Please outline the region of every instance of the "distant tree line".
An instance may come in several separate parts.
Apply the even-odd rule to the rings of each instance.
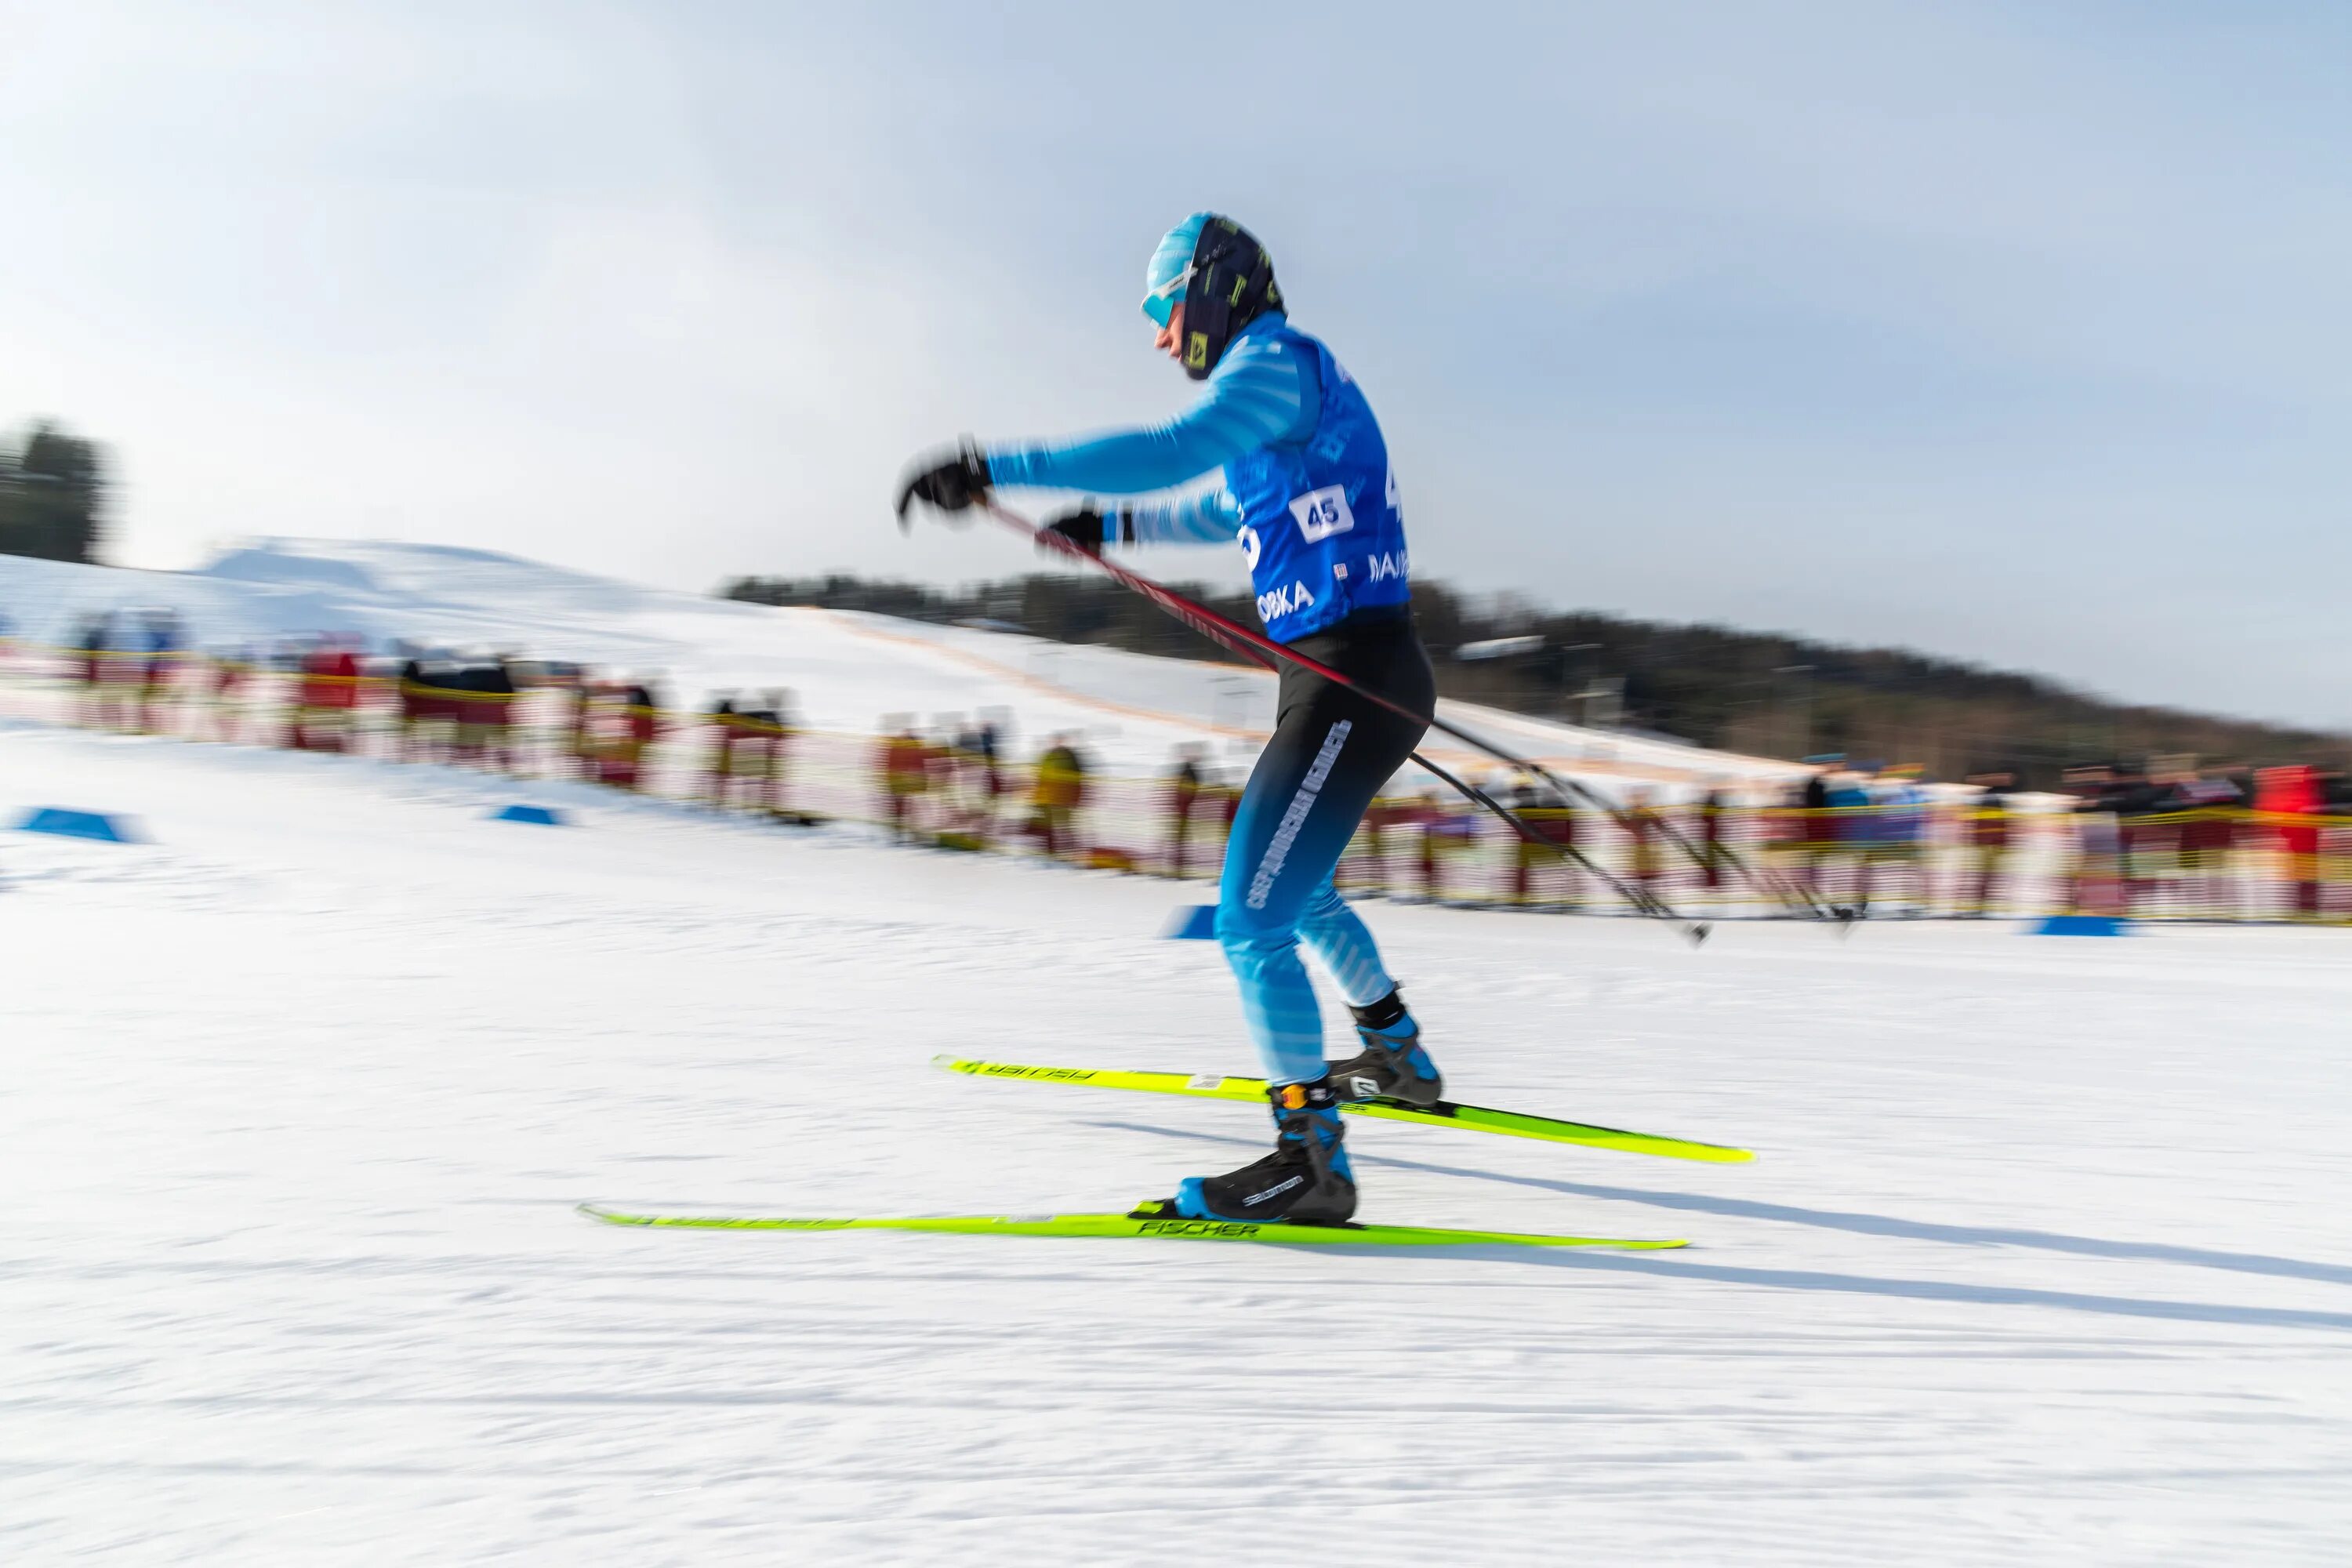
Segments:
[[[1436,660],[1442,694],[1540,716],[1648,731],[1716,749],[1793,759],[1835,752],[1858,761],[1919,763],[1936,779],[2008,770],[2037,788],[2054,784],[2067,766],[2106,762],[2135,771],[2155,756],[2195,755],[2208,769],[2298,762],[2352,768],[2352,737],[2102,700],[2050,680],[1892,648],[1855,648],[1707,625],[1675,625],[1541,609],[1516,595],[1468,595],[1433,582],[1414,584],[1415,616]],[[1234,657],[1107,579],[1043,574],[950,591],[838,574],[807,579],[741,578],[723,585],[723,597],[753,603],[859,610],[933,622],[987,622],[1064,642],[1102,644],[1143,653],[1233,661]],[[1247,626],[1258,625],[1249,595],[1182,584],[1178,589]]]
[[[87,563],[96,562],[102,539],[106,480],[104,455],[95,443],[76,437],[50,423],[36,423],[12,446],[0,447],[0,553]]]

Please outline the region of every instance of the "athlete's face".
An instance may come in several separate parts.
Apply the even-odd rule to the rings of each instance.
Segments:
[[[1184,316],[1184,304],[1180,301],[1172,310],[1167,325],[1158,329],[1154,342],[1155,348],[1181,363],[1182,355]]]

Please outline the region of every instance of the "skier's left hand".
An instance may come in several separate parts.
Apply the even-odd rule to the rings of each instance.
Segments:
[[[902,529],[906,528],[909,505],[918,498],[944,512],[955,513],[986,499],[991,481],[990,470],[976,444],[967,437],[950,457],[931,456],[916,459],[904,475],[895,508]]]
[[[1091,502],[1044,523],[1043,531],[1057,535],[1091,555],[1099,555],[1108,538],[1104,514]],[[1039,548],[1044,551],[1053,548],[1041,538]]]

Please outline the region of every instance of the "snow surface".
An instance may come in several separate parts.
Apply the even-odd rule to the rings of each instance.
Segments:
[[[989,710],[1013,714],[1023,755],[1058,731],[1076,731],[1097,759],[1114,770],[1158,773],[1181,742],[1207,742],[1238,763],[1254,756],[1273,718],[1272,676],[1227,664],[1154,658],[1016,635],[821,609],[778,609],[660,590],[476,549],[402,543],[273,539],[232,548],[196,573],[142,572],[0,556],[0,614],[27,642],[64,645],[87,614],[166,605],[180,611],[194,644],[220,650],[323,633],[363,635],[378,649],[395,637],[455,648],[498,648],[665,678],[672,702],[695,708],[714,689],[791,688],[806,723],[828,731],[877,733],[886,714],[910,712],[920,722]],[[1604,785],[1612,780],[1780,782],[1803,772],[1787,763],[1577,727],[1448,700],[1440,713],[1501,744]],[[1484,755],[1434,736],[1426,752],[1444,765],[1486,768]]]
[[[484,820],[516,786],[448,770],[12,725],[0,727],[0,813],[55,804],[135,814],[155,842],[124,847],[0,832],[6,1226],[0,1228],[0,1560],[12,1563],[2343,1563],[2352,1552],[2351,952],[2337,931],[2181,930],[2113,942],[2026,939],[2001,926],[1734,924],[1695,951],[1646,922],[1370,906],[1461,1097],[1758,1148],[1753,1166],[1710,1167],[1369,1121],[1350,1130],[1370,1219],[1693,1238],[1680,1254],[1387,1254],[1146,1242],[616,1231],[575,1215],[575,1201],[803,1215],[1107,1209],[1253,1155],[1265,1133],[1248,1108],[957,1079],[926,1066],[939,1050],[1035,1061],[1251,1071],[1216,950],[1150,935],[1194,888],[733,823],[566,784],[529,787],[582,824],[553,829]]]

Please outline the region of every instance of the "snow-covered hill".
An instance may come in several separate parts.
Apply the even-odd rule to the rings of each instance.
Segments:
[[[269,540],[230,550],[196,573],[139,572],[0,557],[0,608],[25,638],[62,643],[85,615],[126,607],[173,606],[200,646],[258,645],[320,632],[357,633],[379,647],[397,638],[454,647],[506,648],[626,672],[661,672],[678,699],[695,703],[711,690],[790,688],[815,728],[868,732],[889,712],[933,716],[1006,710],[1027,737],[1074,730],[1115,770],[1158,771],[1179,742],[1203,741],[1240,755],[1254,752],[1272,719],[1273,679],[1228,665],[1152,658],[1014,635],[824,610],[769,608],[648,588],[482,551],[408,544]],[[1520,753],[1598,779],[1762,782],[1790,777],[1790,766],[1449,702],[1444,713]],[[1430,755],[1464,767],[1481,763],[1477,753],[1433,736]]]
[[[1758,1148],[1752,1166],[1701,1166],[1375,1121],[1351,1131],[1369,1219],[1692,1238],[1680,1254],[1406,1256],[1139,1241],[614,1231],[574,1215],[577,1200],[797,1215],[1114,1208],[1262,1149],[1265,1120],[1249,1107],[970,1080],[929,1068],[933,1052],[1209,1071],[1253,1069],[1214,944],[1157,942],[1170,884],[758,827],[575,785],[535,784],[581,813],[568,830],[484,821],[510,784],[443,767],[0,725],[0,816],[36,803],[110,807],[142,817],[156,843],[129,847],[0,832],[0,1555],[11,1563],[1218,1563],[1298,1558],[1339,1563],[2337,1564],[2352,1534],[2352,1077],[2344,1070],[2352,974],[2337,931],[2194,930],[2107,942],[2031,941],[1998,925],[1730,925],[1696,951],[1647,923],[1374,906],[1370,912],[1462,1097]],[[696,605],[700,624],[826,625]]]

